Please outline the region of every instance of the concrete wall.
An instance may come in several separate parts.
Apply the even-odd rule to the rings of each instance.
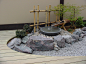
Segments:
[[[86,0],[64,0],[64,4],[68,4],[66,3],[72,4],[76,4],[76,6],[86,5]],[[78,16],[83,16],[85,18],[82,20],[86,20],[86,9],[84,10],[81,12],[79,13],[82,13]],[[65,18],[64,17],[64,19],[65,19]]]
[[[47,5],[49,7],[50,4],[52,7],[57,5],[60,4],[60,0],[0,0],[0,25],[3,24],[10,24],[25,23],[30,23],[31,21],[31,24],[34,20],[34,18],[33,13],[28,12],[31,10],[33,10],[33,6],[35,5],[37,9],[37,7],[38,3],[39,5],[39,9],[41,10],[45,10]],[[45,20],[45,16],[46,18],[45,13],[40,13],[40,22],[44,22]],[[55,16],[53,12],[51,14],[51,21],[55,20]]]

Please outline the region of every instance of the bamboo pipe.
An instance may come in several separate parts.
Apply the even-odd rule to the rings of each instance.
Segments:
[[[57,14],[56,16],[56,23],[57,21]]]
[[[41,25],[45,24],[47,23],[39,23],[41,24],[34,24],[37,25]],[[46,24],[50,23],[55,23],[57,21],[52,21],[54,22],[46,22],[48,23]],[[29,26],[33,26],[35,25],[31,25]]]
[[[50,13],[51,5],[49,5],[49,17],[48,22],[50,22]],[[47,25],[50,26],[50,24]]]
[[[35,12],[49,12],[49,10],[35,10]],[[30,13],[34,12],[34,10],[30,10]],[[54,11],[53,9],[52,11]],[[57,11],[59,11],[58,9]]]
[[[34,14],[34,34],[36,30],[35,25],[35,11]],[[35,10],[35,5],[34,7],[34,12]]]
[[[46,13],[46,28],[47,26],[47,12]],[[47,6],[46,5],[46,9],[47,11]]]
[[[39,23],[39,12],[37,12],[37,24],[40,24]],[[38,4],[37,10],[39,10],[39,6]],[[37,25],[37,29],[39,29],[39,26]]]
[[[60,4],[59,6],[59,14],[60,12]],[[59,23],[60,21],[60,13],[59,15]]]
[[[57,14],[56,16],[56,23],[57,21]],[[58,13],[57,10],[56,13]],[[58,9],[58,4],[57,7]]]

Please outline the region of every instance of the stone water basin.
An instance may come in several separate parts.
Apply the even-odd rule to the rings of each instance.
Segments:
[[[52,26],[54,27],[50,26],[47,26],[49,27],[40,27],[40,32],[46,35],[50,36],[54,36],[59,34],[61,30],[61,28],[57,27]]]

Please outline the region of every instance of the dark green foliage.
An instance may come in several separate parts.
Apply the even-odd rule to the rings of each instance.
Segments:
[[[86,28],[86,22],[83,22],[83,23]]]
[[[84,27],[83,18],[85,17],[80,17],[82,16],[78,17],[78,18],[75,23],[76,27]]]
[[[27,32],[31,33],[33,29],[33,27],[31,27],[27,24],[26,23],[23,27],[23,31],[24,30]]]
[[[16,37],[18,38],[22,38],[27,35],[25,30],[20,30],[22,31],[18,30],[16,32]]]
[[[26,24],[23,26],[23,30],[28,31],[29,26],[30,25]]]
[[[73,31],[71,30],[73,29],[68,29],[69,32]]]

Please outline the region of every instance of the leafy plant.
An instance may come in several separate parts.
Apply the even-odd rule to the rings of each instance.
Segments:
[[[75,23],[76,26],[79,27],[84,27],[83,18],[85,17],[80,17],[82,16],[78,17],[78,18]]]
[[[86,22],[83,22],[83,23],[86,28]]]
[[[63,13],[64,15],[67,10],[66,6],[61,4],[60,5],[54,6],[52,9],[53,12],[54,10],[54,14],[62,17],[63,15]],[[58,11],[58,12],[57,13],[57,11]]]
[[[73,31],[71,30],[73,29],[68,29],[69,32]]]
[[[59,16],[62,16],[72,21],[76,21],[77,20],[77,16],[81,13],[79,12],[83,10],[86,9],[86,5],[78,6],[77,6],[74,4],[70,5],[72,4],[68,4],[64,5],[60,4],[60,5],[55,6],[51,9],[54,11],[54,15],[55,14]],[[55,12],[57,11],[58,11],[60,12]],[[65,14],[68,13],[70,14]]]
[[[33,29],[34,28],[29,26],[31,25],[29,24],[30,25],[26,24],[23,26],[23,30],[25,30],[27,32],[31,33]]]
[[[16,32],[16,37],[18,38],[22,38],[27,35],[25,30],[20,30],[22,31],[18,30]]]

